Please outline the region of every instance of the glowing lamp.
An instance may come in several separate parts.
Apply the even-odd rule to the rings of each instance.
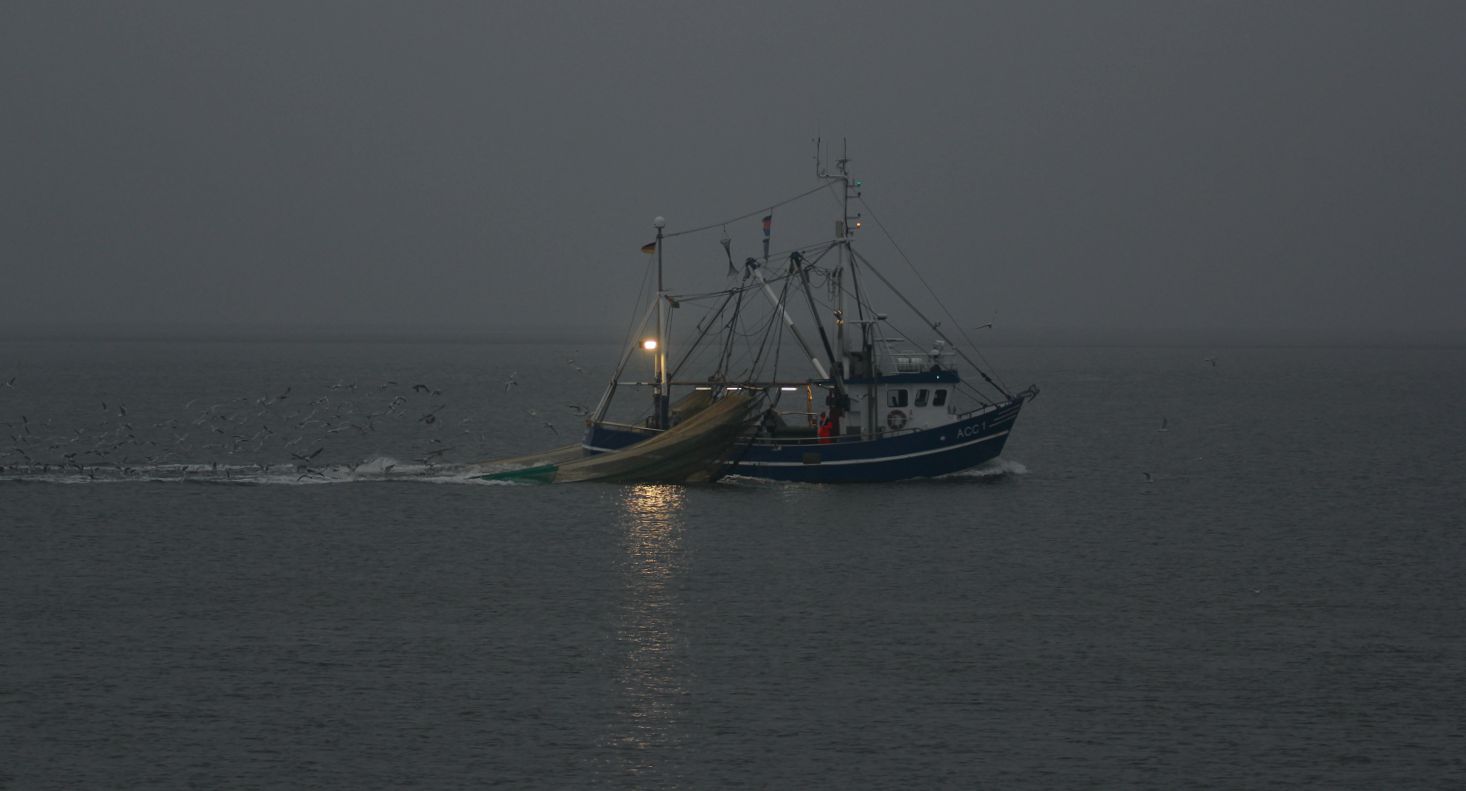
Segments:
[[[656,339],[645,339],[641,345],[644,350],[650,351],[654,351],[658,348],[658,343]]]

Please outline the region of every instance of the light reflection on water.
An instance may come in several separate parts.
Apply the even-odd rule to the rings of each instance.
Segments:
[[[658,764],[652,753],[677,743],[679,714],[686,694],[685,608],[682,579],[686,571],[683,553],[685,489],[676,485],[634,485],[624,490],[620,523],[624,548],[616,637],[621,653],[618,669],[618,686],[621,696],[609,735],[610,745],[622,752],[624,773],[638,776],[651,770]]]

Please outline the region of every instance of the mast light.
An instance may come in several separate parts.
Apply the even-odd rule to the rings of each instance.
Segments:
[[[658,346],[657,340],[653,338],[649,338],[642,341],[641,345],[644,350],[649,351],[655,351]]]

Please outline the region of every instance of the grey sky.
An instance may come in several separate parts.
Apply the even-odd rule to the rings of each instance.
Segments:
[[[159,324],[490,326],[557,321],[623,327],[654,214],[666,214],[673,229],[744,213],[813,185],[810,138],[847,139],[868,200],[959,317],[1029,328],[1175,328],[1466,333],[1466,5],[1458,2],[1070,2],[188,3],[67,3],[9,2],[0,29],[0,262],[0,325]],[[697,288],[719,283],[715,234],[675,277]],[[751,253],[756,240],[749,225],[730,230]]]

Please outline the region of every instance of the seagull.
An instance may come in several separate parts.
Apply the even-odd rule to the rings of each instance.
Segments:
[[[312,460],[322,452],[324,448],[320,447],[308,454],[298,454],[292,453],[291,456],[296,459],[305,462]]]
[[[590,411],[588,408],[582,405],[573,403],[568,403],[564,406],[570,411],[577,416],[588,416]]]
[[[1146,483],[1149,484],[1154,482],[1153,474],[1147,471],[1143,473]]]
[[[1204,362],[1209,363],[1212,367],[1216,367],[1216,357],[1207,357],[1209,358],[1204,358]]]
[[[1161,426],[1156,430],[1162,432],[1168,431],[1167,424],[1167,419],[1163,416]]]
[[[558,431],[552,422],[547,420],[542,424],[548,429],[558,437]]]
[[[505,383],[505,392],[507,392],[513,387],[518,385],[517,378],[517,372],[511,372],[511,373]]]
[[[2,384],[3,386],[9,388],[14,388],[14,384],[17,377],[13,376]]]

